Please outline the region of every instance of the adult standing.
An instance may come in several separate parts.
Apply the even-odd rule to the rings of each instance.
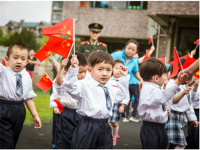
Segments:
[[[137,53],[137,52],[139,48],[139,44],[136,40],[132,39],[128,41],[127,42],[125,45],[125,49],[123,51],[115,52],[111,54],[113,58],[114,59],[118,59],[122,61],[123,61],[124,65],[128,67],[128,74],[130,74],[129,87],[130,99],[129,103],[125,108],[125,117],[123,120],[123,122],[129,122],[129,120],[134,122],[138,122],[140,120],[136,118],[137,110],[139,99],[139,84],[143,84],[143,80],[140,76],[139,71],[139,63],[141,63],[144,57],[144,56],[135,60],[133,56]],[[133,110],[131,118],[128,118],[129,114],[129,110],[131,101],[133,96],[134,96],[135,100],[132,104]],[[153,47],[152,45],[150,52],[150,56],[155,49],[154,45]]]
[[[101,24],[97,23],[92,23],[90,24],[89,24],[88,28],[90,29],[89,33],[90,37],[89,41],[85,41],[80,43],[79,52],[84,53],[91,53],[92,51],[101,50],[108,52],[107,51],[107,45],[104,43],[98,41],[98,37],[99,38],[101,34],[101,29],[102,31],[103,27]]]
[[[26,66],[26,70],[30,75],[30,76],[33,81],[34,71],[34,67],[37,63],[37,59],[34,57],[35,51],[34,50],[30,50],[29,53],[29,58],[28,56],[29,62]]]

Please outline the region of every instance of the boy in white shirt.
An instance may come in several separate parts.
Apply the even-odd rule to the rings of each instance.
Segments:
[[[72,56],[71,62],[71,66],[67,74],[64,79],[62,84],[56,86],[57,90],[64,87],[67,92],[69,93],[72,98],[77,99],[78,107],[78,113],[83,116],[76,129],[73,136],[72,143],[72,148],[77,149],[82,149],[80,148],[89,149],[93,149],[100,148],[109,149],[113,147],[111,128],[108,123],[108,119],[112,114],[112,105],[116,102],[118,102],[124,99],[128,96],[128,89],[129,75],[127,75],[127,67],[121,66],[120,74],[122,75],[121,79],[118,83],[118,87],[114,87],[106,82],[111,78],[114,61],[111,55],[103,51],[99,50],[91,53],[88,58],[89,71],[92,76],[82,80],[77,80],[78,66],[78,61],[75,55]]]
[[[180,85],[180,81],[176,80],[172,87],[169,89],[165,90],[161,90],[161,86],[162,86],[164,82],[166,77],[167,69],[164,63],[156,58],[148,58],[150,59],[144,61],[140,67],[140,74],[144,81],[143,86],[141,92],[138,110],[139,115],[143,121],[143,124],[141,128],[140,135],[143,150],[144,149],[166,149],[167,147],[167,134],[165,128],[165,123],[166,123],[168,119],[168,115],[170,115],[170,111],[167,111],[165,104],[165,102],[169,100],[180,90],[178,86]],[[179,101],[174,101],[175,104]]]
[[[42,127],[41,121],[38,115],[34,104],[33,99],[36,95],[32,88],[32,80],[29,75],[25,68],[28,63],[28,48],[24,44],[18,43],[14,43],[9,46],[5,59],[9,65],[9,67],[6,67],[0,64],[0,96],[0,149],[14,149],[17,143],[20,133],[22,129],[24,120],[25,120],[26,112],[24,105],[24,101],[28,108],[34,119],[35,128],[38,129]]]
[[[60,103],[64,106],[64,108],[57,120],[57,133],[56,138],[57,136],[55,147],[57,149],[71,149],[71,145],[72,137],[78,123],[81,118],[81,116],[76,112],[78,107],[77,102],[77,100],[72,98],[64,89],[60,89],[57,91],[55,91],[57,99],[59,99]],[[63,82],[63,79],[67,73],[68,70],[71,64],[71,60],[72,56],[71,54],[68,59],[69,59],[69,63],[67,59],[62,59],[60,68],[59,68],[56,79],[55,78],[54,85],[55,85],[56,81],[58,84]],[[87,61],[85,57],[82,53],[76,53],[79,63],[79,68],[77,76],[78,80],[81,80],[85,78],[86,76],[86,72],[88,67],[87,65]],[[64,68],[63,74],[61,77],[61,73],[63,66]],[[51,102],[52,100],[53,96],[55,100],[55,96],[52,95]],[[68,62],[66,66],[62,65]],[[55,106],[54,108],[55,112],[57,108]],[[55,87],[56,86],[53,86],[54,90],[56,90]]]

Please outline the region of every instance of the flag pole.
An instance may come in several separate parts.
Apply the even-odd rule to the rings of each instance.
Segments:
[[[73,34],[74,46],[74,56],[75,54],[75,19],[73,17]]]
[[[8,67],[7,63],[5,59],[4,57],[4,59],[6,66],[7,67]]]
[[[176,47],[175,48],[179,61],[180,62],[183,73],[184,73],[184,68],[183,70],[182,64],[179,57]],[[174,55],[174,57],[175,57],[175,56]]]
[[[64,70],[64,68],[63,66],[60,76],[61,77]],[[72,49],[71,47],[69,54],[71,53],[71,49]],[[74,41],[73,44],[75,43]],[[67,59],[69,56],[68,54],[68,56]],[[72,44],[72,46],[73,46],[73,45]]]
[[[49,51],[53,59],[54,62],[55,60],[55,59],[52,54],[51,51]]]
[[[198,48],[199,44],[200,43],[198,43],[195,48],[195,50]]]
[[[153,36],[151,34],[152,40],[152,46],[154,46],[153,40]]]
[[[193,89],[195,84],[199,81],[199,79],[192,85],[192,89]]]
[[[52,81],[52,80],[48,75],[46,72],[45,73],[51,81]]]

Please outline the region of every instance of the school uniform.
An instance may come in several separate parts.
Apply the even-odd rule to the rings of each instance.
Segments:
[[[185,120],[184,116],[185,114],[189,122],[190,121],[197,120],[196,116],[195,115],[194,110],[191,104],[190,99],[188,99],[189,95],[184,95],[180,101],[176,104],[173,104],[173,96],[170,100],[166,102],[166,104],[171,110],[171,115],[166,125],[166,129],[168,137],[168,143],[177,144],[177,145],[186,146],[187,144],[185,137],[184,132],[182,129],[184,125]],[[186,86],[187,85],[181,85],[179,86],[181,90],[180,92],[184,90]],[[171,84],[167,84],[166,89],[170,88],[172,86]]]
[[[130,62],[129,60],[128,64],[125,56],[125,50],[117,52],[115,52],[110,55],[114,58],[112,59],[117,59],[121,60],[124,64],[124,66],[128,67],[128,74],[130,74],[129,85],[129,93],[130,97],[128,105],[125,108],[125,115],[127,119],[129,115],[129,114],[130,105],[133,95],[135,99],[133,103],[132,104],[133,111],[132,114],[133,117],[136,117],[138,104],[139,100],[139,83],[138,79],[134,76],[134,72],[135,73],[139,72],[139,59],[134,59],[134,57],[131,57]]]
[[[57,136],[55,148],[58,149],[70,149],[71,147],[71,143],[73,134],[79,121],[81,118],[77,112],[76,113],[78,106],[77,107],[77,102],[76,100],[71,98],[69,94],[65,91],[61,89],[57,92],[55,86],[53,86],[53,92],[55,89],[56,97],[64,107],[63,111],[62,112],[59,116],[57,120],[57,128],[56,132]],[[55,79],[54,81],[54,85],[55,85]],[[53,104],[54,103],[50,104],[53,105]],[[55,100],[55,97],[54,98]]]
[[[11,149],[15,148],[16,145],[21,131],[23,126],[23,123],[25,119],[26,113],[24,105],[24,101],[36,97],[36,95],[33,90],[32,87],[32,81],[29,74],[26,70],[25,67],[22,71],[18,72],[14,72],[10,67],[4,67],[1,63],[0,66],[0,117],[0,149]]]
[[[199,141],[198,139],[196,143],[196,138],[199,138],[199,135],[198,128],[194,128],[193,124],[190,122],[188,122],[188,128],[187,132],[188,134],[186,138],[187,144],[186,149],[199,149]],[[198,89],[196,93],[194,93],[191,89],[190,94],[191,102],[194,109],[194,111],[198,121],[199,121],[199,86]],[[195,135],[196,133],[197,137],[195,137]]]
[[[78,80],[77,77],[79,67],[75,68],[70,68],[67,74],[64,78],[62,86],[55,85],[57,89],[62,89],[64,88],[71,97],[77,100],[78,108],[78,113],[83,116],[82,120],[79,123],[74,133],[72,141],[72,148],[76,149],[83,148],[87,149],[88,148],[100,148],[109,149],[113,147],[113,142],[110,125],[108,123],[108,119],[112,114],[112,105],[116,102],[118,102],[126,98],[128,94],[128,87],[129,75],[121,78],[117,85],[119,87],[114,87],[111,85],[106,83],[104,86],[91,77],[86,78],[82,80]]]
[[[121,105],[122,104],[123,104],[127,105],[129,102],[129,96],[127,96],[127,99],[126,99],[121,102],[114,103],[112,110],[112,116],[109,117],[108,121],[111,122],[119,122],[121,119],[122,114],[119,113],[118,110]],[[112,76],[108,82],[109,85],[110,83],[113,87],[117,87],[117,82],[119,82],[120,78],[117,79]]]
[[[143,150],[144,149],[163,149],[167,148],[167,142],[168,144],[167,138],[167,134],[165,128],[165,123],[167,122],[168,118],[167,110],[166,109],[165,102],[171,99],[176,93],[180,91],[179,87],[175,84],[172,85],[172,87],[166,90],[161,90],[160,86],[154,83],[150,82],[143,82],[143,87],[141,91],[140,99],[138,107],[138,112],[140,117],[143,121],[143,124],[141,128],[140,135]]]

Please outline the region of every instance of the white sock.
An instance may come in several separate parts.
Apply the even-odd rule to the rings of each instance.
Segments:
[[[117,128],[117,135],[119,130],[119,125],[115,128]]]
[[[113,127],[113,137],[116,137],[117,133],[117,127]]]
[[[111,125],[112,134],[112,138],[113,136],[113,127]]]
[[[184,146],[178,145],[173,149],[184,149],[186,147]]]

